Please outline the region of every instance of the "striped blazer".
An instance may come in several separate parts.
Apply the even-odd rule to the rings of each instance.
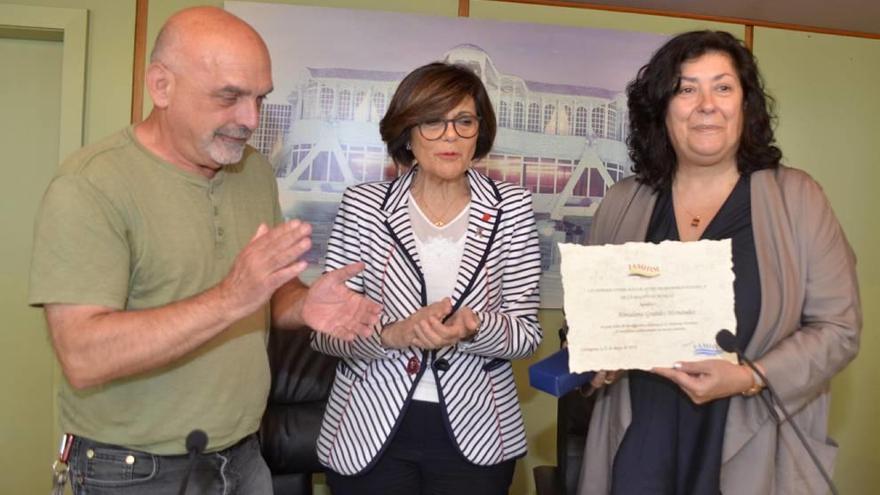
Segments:
[[[419,167],[415,168],[392,182],[365,183],[346,189],[328,244],[326,270],[334,269],[361,260],[367,264],[363,272],[349,281],[349,287],[384,305],[379,325],[372,336],[347,342],[315,332],[311,345],[319,352],[341,357],[316,447],[322,464],[343,475],[356,475],[371,467],[391,440],[422,374],[433,373],[439,386],[440,401],[447,428],[463,456],[475,465],[492,465],[526,454],[526,440],[510,360],[529,356],[539,344],[543,335],[537,320],[540,255],[530,192],[508,183],[494,181],[474,171],[467,171],[472,195],[466,245],[452,296],[453,311],[464,305],[472,309],[482,322],[474,339],[432,351],[417,348],[389,349],[382,346],[379,335],[383,327],[408,317],[427,304],[426,289],[408,213],[408,192]]]

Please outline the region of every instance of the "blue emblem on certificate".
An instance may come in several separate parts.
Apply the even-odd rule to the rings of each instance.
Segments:
[[[704,357],[713,357],[721,355],[724,352],[715,344],[695,344],[693,352],[695,356]]]

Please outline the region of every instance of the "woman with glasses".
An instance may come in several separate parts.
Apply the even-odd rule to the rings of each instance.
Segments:
[[[489,97],[479,77],[465,67],[434,62],[408,74],[397,88],[379,130],[393,160],[409,170],[395,181],[360,184],[345,191],[328,245],[326,270],[364,261],[365,271],[349,280],[349,286],[383,305],[381,320],[372,336],[348,342],[315,333],[312,343],[315,349],[341,358],[318,441],[319,459],[328,468],[327,481],[334,494],[507,493],[516,459],[526,453],[526,440],[510,360],[531,355],[543,337],[537,320],[540,256],[530,194],[522,188],[487,178],[471,169],[471,163],[489,154],[497,127]]]

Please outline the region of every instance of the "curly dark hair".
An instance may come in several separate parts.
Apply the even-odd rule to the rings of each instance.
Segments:
[[[738,170],[745,176],[754,171],[778,166],[783,155],[775,143],[773,125],[776,119],[772,111],[774,99],[766,93],[754,56],[739,40],[727,32],[703,30],[684,33],[673,37],[654,53],[650,61],[639,70],[636,78],[627,85],[629,120],[629,135],[626,139],[637,180],[658,189],[671,185],[676,168],[676,155],[668,135],[665,121],[669,102],[679,89],[682,64],[710,52],[719,52],[727,55],[736,69],[743,91],[743,129],[736,155]]]
[[[470,69],[461,65],[440,62],[436,62],[419,67],[408,74],[398,86],[389,104],[388,109],[379,126],[380,134],[393,160],[400,165],[411,166],[415,158],[411,150],[406,148],[413,127],[424,122],[445,118],[446,114],[469,96],[473,98],[477,115],[480,119],[478,135],[473,160],[479,160],[488,154],[493,145],[496,132],[496,117],[488,94],[480,78]]]

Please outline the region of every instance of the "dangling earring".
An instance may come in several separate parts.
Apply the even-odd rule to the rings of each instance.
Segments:
[[[410,142],[407,142],[405,146],[406,150],[410,150],[412,149],[411,144]]]

